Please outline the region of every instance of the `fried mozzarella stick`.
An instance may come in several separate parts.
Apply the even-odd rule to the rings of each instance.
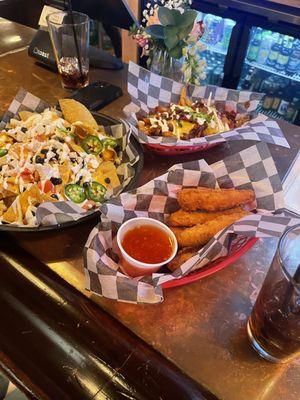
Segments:
[[[207,211],[219,211],[224,210],[245,204],[254,200],[255,199],[254,192],[250,190],[222,189],[196,188],[189,189],[182,189],[178,194],[178,201],[181,207],[182,208],[187,211],[206,210]]]
[[[169,269],[173,272],[177,269],[184,263],[192,257],[197,253],[197,250],[193,248],[185,248],[181,250],[180,250],[176,256],[168,265],[168,269]]]
[[[234,223],[236,221],[249,214],[247,211],[242,211],[227,215],[220,216],[213,220],[207,222],[203,224],[199,224],[192,227],[184,229],[178,232],[176,236],[178,243],[179,247],[197,247],[205,244],[218,232]],[[174,229],[180,229],[179,227]]]
[[[227,210],[214,212],[198,211],[188,212],[190,211],[179,210],[173,213],[169,216],[168,223],[170,226],[177,227],[191,227],[197,224],[202,224],[209,221],[214,219],[222,215],[229,215],[238,212],[242,211],[242,207],[236,207]]]

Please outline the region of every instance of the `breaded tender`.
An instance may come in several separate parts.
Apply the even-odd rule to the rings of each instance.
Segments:
[[[179,234],[186,228],[180,227],[174,227],[170,226],[170,228],[174,234],[177,240],[178,240]]]
[[[176,236],[178,243],[179,247],[197,247],[201,246],[205,244],[218,232],[234,223],[236,221],[249,214],[246,210],[228,215],[219,216],[213,220],[207,222],[203,224],[198,224],[190,228],[184,229],[178,232]],[[180,229],[179,227],[174,229]]]
[[[181,249],[176,256],[168,265],[168,269],[172,271],[173,272],[177,269],[184,263],[192,257],[197,253],[197,250],[193,248],[183,248],[185,249]]]
[[[216,218],[222,215],[229,215],[238,212],[242,211],[242,207],[236,207],[227,210],[221,211],[212,212],[200,211],[192,211],[194,212],[185,211],[181,209],[173,213],[169,216],[168,223],[170,226],[177,227],[191,227],[197,224],[201,224],[207,222]]]
[[[250,190],[222,189],[216,189],[204,188],[199,187],[199,188],[182,189],[178,194],[178,201],[182,209],[189,211],[203,210],[210,211],[219,211],[224,210],[245,204],[254,201],[255,199],[254,191]]]

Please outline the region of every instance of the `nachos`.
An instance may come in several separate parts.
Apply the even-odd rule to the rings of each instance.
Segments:
[[[177,105],[172,103],[168,106],[158,106],[147,115],[138,115],[138,127],[140,131],[150,136],[176,137],[178,140],[183,139],[190,139],[229,131],[242,125],[250,119],[249,115],[238,116],[235,111],[227,111],[221,108],[218,104],[214,104],[211,99],[211,94],[208,99],[200,99],[193,101],[187,97],[185,86],[181,92],[180,100]]]
[[[97,207],[120,183],[115,166],[121,163],[116,151],[117,143],[115,139],[106,135],[103,127],[99,126],[93,116],[83,105],[72,99],[64,99],[59,101],[62,114],[58,110],[48,108],[39,114],[26,111],[19,112],[20,120],[12,118],[4,129],[0,131],[0,223],[13,223],[32,226],[36,225],[36,210],[40,203],[48,201],[52,202],[70,200],[86,210]]]

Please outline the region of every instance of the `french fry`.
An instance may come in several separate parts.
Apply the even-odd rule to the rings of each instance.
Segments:
[[[184,106],[190,106],[192,105],[192,101],[188,98],[187,93],[187,87],[185,86],[183,86],[181,90],[179,102],[179,105]]]

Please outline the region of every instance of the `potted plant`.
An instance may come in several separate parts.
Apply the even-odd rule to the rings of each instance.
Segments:
[[[148,3],[143,13],[142,25],[131,27],[130,33],[134,38],[142,49],[142,56],[147,56],[147,65],[150,70],[161,75],[169,77],[177,81],[199,85],[205,78],[205,72],[206,64],[205,60],[201,58],[201,53],[205,48],[204,44],[200,40],[204,32],[204,27],[203,22],[197,20],[198,12],[190,8],[192,0],[154,0],[154,4]]]

